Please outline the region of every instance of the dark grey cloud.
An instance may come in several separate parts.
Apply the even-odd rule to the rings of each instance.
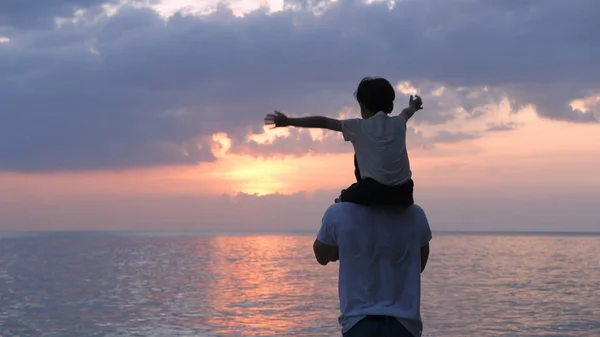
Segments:
[[[72,17],[75,12],[79,10],[85,10],[97,13],[102,10],[102,5],[107,4],[117,4],[119,0],[52,0],[48,1],[30,0],[2,0],[0,3],[0,26],[9,27],[19,29],[47,29],[52,28],[55,23],[55,18],[67,18]]]
[[[578,110],[574,110],[569,106],[569,102],[575,99],[581,99],[593,94],[600,94],[600,84],[596,83],[592,83],[580,82],[576,80],[565,81],[560,83],[536,84],[519,84],[506,87],[514,101],[514,106],[523,106],[531,103],[535,104],[537,113],[542,116],[552,119],[586,123],[596,123],[600,121],[600,110],[596,110],[589,113],[585,113]],[[597,66],[600,66],[599,60]]]
[[[0,171],[32,171],[130,168],[145,166],[195,163],[212,159],[209,136],[216,132],[228,132],[236,141],[259,128],[264,114],[278,108],[294,114],[333,114],[342,107],[355,105],[351,94],[359,79],[367,75],[384,76],[395,82],[409,80],[420,88],[437,85],[453,88],[465,88],[469,95],[448,97],[426,94],[426,112],[414,120],[437,125],[452,118],[452,105],[457,105],[477,117],[479,106],[507,96],[517,105],[535,104],[543,117],[586,122],[594,121],[593,115],[567,109],[568,102],[600,89],[600,44],[596,43],[600,25],[596,18],[600,4],[593,0],[502,1],[448,0],[399,1],[391,11],[386,4],[365,5],[351,0],[332,4],[318,17],[309,10],[290,10],[270,15],[257,11],[239,19],[224,10],[202,17],[178,14],[165,21],[150,9],[125,6],[114,16],[96,15],[101,1],[12,1],[0,3],[0,25],[11,26],[9,43],[0,44]],[[48,20],[86,6],[90,9],[84,19],[52,28]],[[486,87],[489,91],[478,96],[472,93]]]

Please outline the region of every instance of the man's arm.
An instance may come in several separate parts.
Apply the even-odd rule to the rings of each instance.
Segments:
[[[410,207],[412,207],[415,211],[420,214],[416,219],[420,218],[417,223],[420,228],[420,257],[421,273],[425,270],[428,260],[430,253],[430,242],[432,238],[432,233],[426,215],[424,211],[419,205],[414,205]]]
[[[335,230],[337,219],[336,215],[340,207],[335,204],[329,207],[322,218],[322,223],[316,239],[313,245],[313,249],[317,262],[322,265],[326,265],[330,262],[334,262],[339,260],[339,254],[337,241],[336,228]]]
[[[425,270],[426,264],[427,264],[430,251],[430,249],[429,244],[424,245],[426,246],[421,247],[420,251],[421,261],[421,273]]]
[[[312,117],[292,118],[288,119],[290,127],[291,126],[307,128],[318,128],[331,130],[341,132],[342,130],[342,124],[340,120],[330,118],[322,116],[310,116]]]
[[[323,243],[316,239],[313,245],[313,249],[317,262],[322,265],[326,265],[330,262],[334,262],[339,260],[339,252],[337,246],[329,245]]]

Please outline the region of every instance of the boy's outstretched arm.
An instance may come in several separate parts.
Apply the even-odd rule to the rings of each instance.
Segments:
[[[414,115],[417,110],[416,110],[412,107],[408,107],[404,109],[403,109],[400,115],[402,117],[407,121]]]
[[[340,120],[326,117],[322,116],[309,116],[311,117],[293,118],[288,118],[289,124],[291,126],[309,128],[316,128],[327,129],[340,132],[342,131],[342,124]]]
[[[327,129],[340,132],[342,131],[342,124],[340,120],[330,118],[322,116],[316,116],[296,118],[290,118],[278,111],[275,111],[274,114],[267,114],[264,120],[266,125],[272,125],[275,127],[282,127],[291,126],[307,128],[316,128]]]
[[[423,108],[422,105],[422,101],[420,97],[421,96],[415,95],[414,98],[411,94],[409,101],[409,107],[403,109],[400,115],[402,117],[407,121],[419,110]]]

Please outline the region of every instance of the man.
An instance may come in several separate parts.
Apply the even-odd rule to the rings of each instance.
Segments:
[[[339,320],[342,330],[343,337],[420,337],[422,333],[422,323],[420,313],[420,275],[426,265],[429,254],[429,242],[432,236],[426,216],[422,208],[415,204],[407,207],[387,206],[366,206],[342,201],[329,207],[322,220],[322,226],[313,247],[316,259],[322,265],[339,260],[339,296],[341,313]]]

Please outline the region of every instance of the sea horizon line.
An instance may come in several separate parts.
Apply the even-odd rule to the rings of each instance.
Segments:
[[[27,231],[4,231],[0,230],[0,237],[23,236],[53,236],[57,235],[80,236],[126,235],[143,236],[191,236],[195,235],[200,236],[232,236],[241,235],[245,236],[252,235],[316,235],[316,230],[49,230],[41,231],[37,230]],[[562,231],[540,230],[524,230],[520,231],[514,230],[433,230],[433,235],[485,235],[528,236],[600,236],[600,231]]]

